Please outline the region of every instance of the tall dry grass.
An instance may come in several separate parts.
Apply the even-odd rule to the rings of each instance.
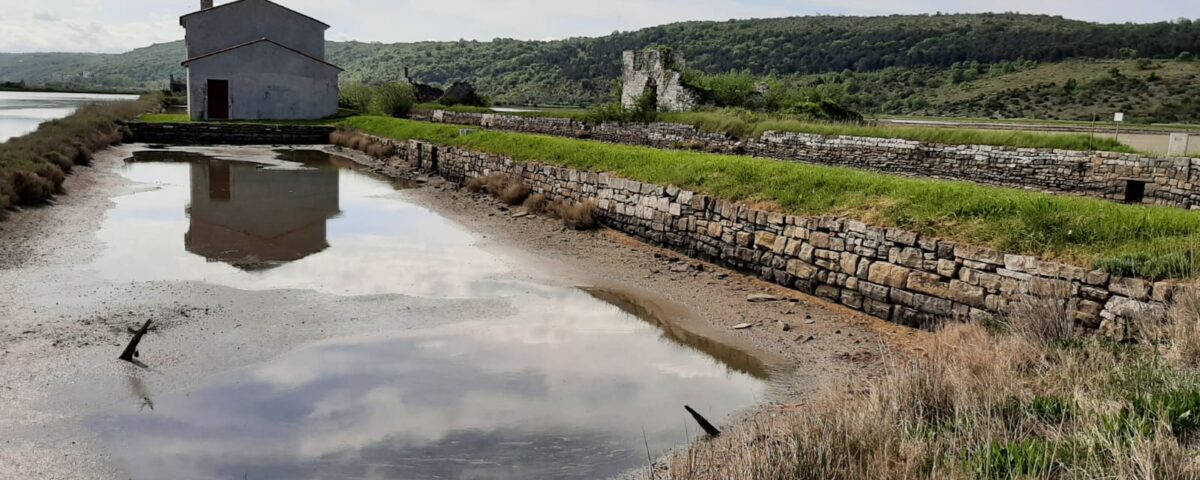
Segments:
[[[138,100],[84,106],[68,117],[42,123],[35,132],[0,143],[0,218],[4,210],[12,206],[45,203],[56,193],[60,193],[67,174],[76,166],[90,164],[94,152],[119,142],[125,137],[122,122],[131,120],[142,114],[161,108],[162,97],[158,95],[147,95]]]
[[[830,392],[805,412],[762,414],[747,425],[729,429],[721,437],[701,442],[669,460],[659,479],[965,479],[969,478],[1092,479],[1200,479],[1200,446],[1196,442],[1200,429],[1200,373],[1195,368],[1200,301],[1193,295],[1176,299],[1157,337],[1130,344],[1067,333],[1060,320],[1066,309],[1056,302],[1028,301],[1008,313],[1000,331],[973,324],[950,324],[935,333],[925,355],[897,361],[882,378],[872,383],[867,393]]]
[[[571,203],[559,201],[554,203],[550,208],[554,215],[563,220],[564,224],[569,228],[576,230],[588,230],[596,228],[598,224],[596,220],[596,212],[597,206],[595,202],[590,200],[584,200]]]
[[[330,134],[330,143],[335,145],[360,151],[377,158],[383,158],[390,157],[396,154],[396,148],[393,143],[374,138],[356,131],[344,129],[338,129]]]
[[[571,202],[561,200],[549,201],[544,194],[533,194],[531,189],[518,177],[503,173],[493,173],[485,176],[469,178],[464,185],[470,193],[486,193],[510,206],[521,205],[529,214],[544,214],[561,219],[568,228],[579,230],[589,230],[599,226],[596,217],[597,204],[591,200]]]
[[[464,185],[471,193],[486,193],[499,200],[505,204],[511,206],[522,204],[527,200],[532,190],[519,179],[512,175],[501,173],[493,173],[485,176],[469,178]]]

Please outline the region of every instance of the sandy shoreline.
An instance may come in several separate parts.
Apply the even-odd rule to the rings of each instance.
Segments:
[[[153,187],[127,181],[117,171],[132,145],[100,152],[93,167],[80,169],[66,181],[69,194],[57,198],[55,206],[26,209],[0,224],[0,283],[6,286],[0,310],[0,394],[0,431],[8,433],[0,444],[0,478],[120,478],[100,440],[80,422],[89,413],[167,392],[187,390],[215,373],[257,363],[312,341],[373,331],[386,323],[420,329],[429,318],[450,321],[494,314],[506,306],[488,299],[447,303],[398,295],[346,297],[296,290],[246,291],[195,282],[110,282],[80,268],[97,252],[95,234],[114,197]],[[797,404],[828,388],[853,388],[883,370],[885,345],[904,344],[918,336],[911,331],[669,251],[651,247],[611,231],[579,232],[564,230],[559,221],[546,218],[517,218],[491,201],[433,178],[419,188],[402,192],[404,197],[468,228],[483,238],[482,247],[506,261],[519,279],[554,286],[596,288],[618,294],[672,318],[672,325],[746,354],[789,374],[767,403]],[[114,359],[128,337],[125,329],[152,317],[159,326],[153,333],[154,368],[143,371]],[[778,295],[781,301],[751,303],[746,296],[759,293]],[[387,313],[400,310],[413,313],[398,320]],[[394,176],[423,177],[416,172],[393,171]],[[739,323],[756,324],[750,329],[732,330]]]

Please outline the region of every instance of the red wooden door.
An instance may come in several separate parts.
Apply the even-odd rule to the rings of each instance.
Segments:
[[[207,83],[208,97],[208,119],[229,119],[229,85],[227,80],[217,80],[209,79]]]

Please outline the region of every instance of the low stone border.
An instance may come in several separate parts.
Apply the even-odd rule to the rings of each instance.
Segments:
[[[517,176],[536,193],[567,202],[595,201],[597,218],[606,226],[694,257],[756,274],[761,278],[902,324],[919,327],[947,318],[980,320],[1003,312],[1009,304],[1028,296],[1062,299],[1082,327],[1123,335],[1128,319],[1163,313],[1175,294],[1197,286],[1171,281],[1155,282],[1134,278],[1114,277],[1104,272],[952,242],[896,228],[883,228],[844,218],[824,217],[800,217],[762,210],[678,188],[634,181],[607,174],[534,163],[517,162],[506,157],[417,141],[398,142],[376,137],[377,141],[395,145],[397,154],[382,162],[404,162],[460,183],[496,172]]]
[[[1200,159],[1155,157],[1109,152],[1093,152],[977,145],[944,145],[897,139],[768,132],[759,139],[738,140],[723,134],[705,133],[690,125],[663,123],[604,123],[594,126],[564,118],[525,117],[512,115],[429,111],[414,113],[411,118],[432,122],[471,125],[521,132],[577,137],[633,145],[759,156],[783,160],[849,167],[910,176],[964,180],[984,184],[1089,196],[1119,201],[1133,200],[1137,202],[1200,210]]]
[[[132,122],[127,124],[131,134],[127,141],[142,143],[177,145],[236,145],[291,144],[328,144],[334,128],[326,126],[280,125],[242,123],[154,123]]]

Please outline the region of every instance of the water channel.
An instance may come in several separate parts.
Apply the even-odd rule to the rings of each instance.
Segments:
[[[768,371],[750,356],[683,331],[626,295],[597,290],[555,287],[518,280],[504,260],[480,247],[478,235],[405,197],[406,185],[355,167],[349,160],[318,151],[239,148],[144,149],[136,152],[118,171],[147,188],[115,199],[98,234],[104,246],[89,267],[116,282],[195,281],[247,290],[298,289],[343,296],[399,295],[453,302],[479,298],[505,299],[512,310],[502,315],[411,329],[398,322],[396,329],[314,342],[261,363],[214,375],[196,387],[156,397],[151,404],[129,405],[91,415],[85,423],[104,438],[112,456],[131,478],[248,479],[340,478],[537,478],[588,479],[609,477],[645,465],[648,459],[699,435],[683,407],[686,403],[717,422],[762,400],[767,395]]]
[[[137,99],[136,95],[83,94],[75,93],[45,92],[20,92],[0,91],[0,142],[34,131],[43,122],[65,117],[75,112],[79,107],[93,103]]]

